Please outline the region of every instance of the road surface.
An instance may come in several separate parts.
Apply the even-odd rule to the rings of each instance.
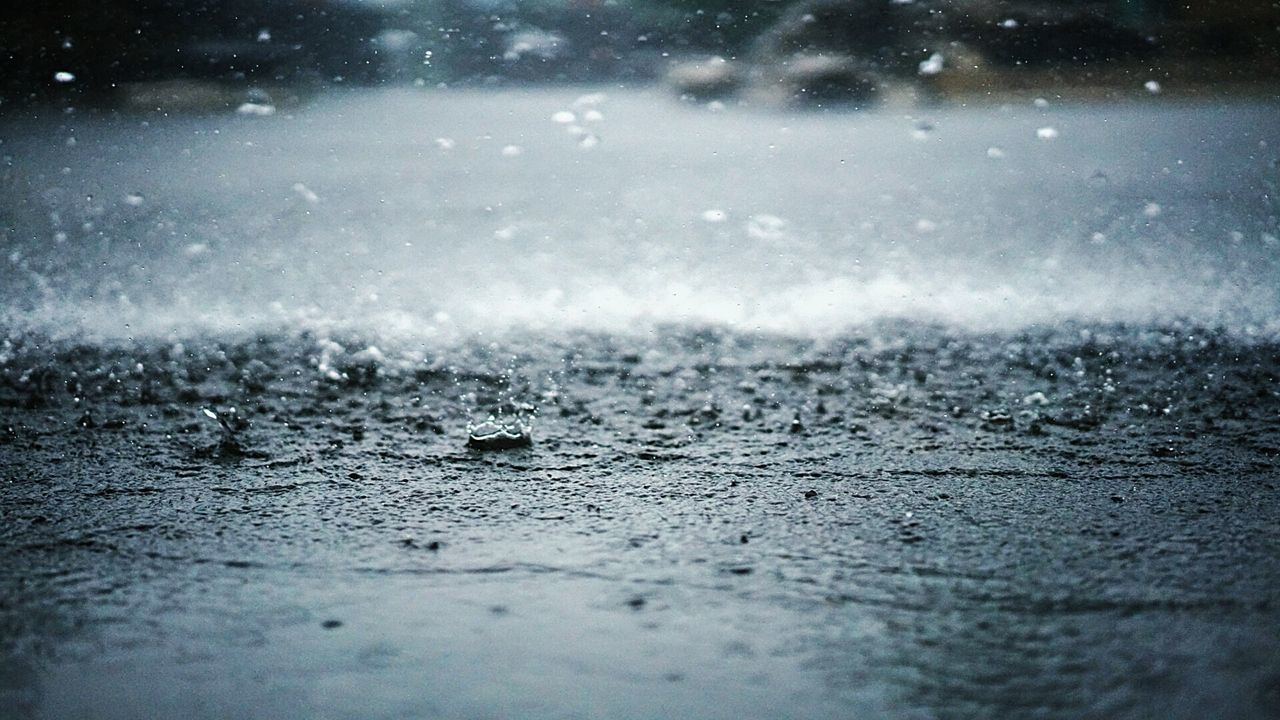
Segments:
[[[896,108],[849,114],[786,114],[760,108],[688,106],[650,91],[350,92],[266,115],[40,114],[0,122],[4,171],[0,409],[0,705],[10,717],[659,718],[1274,717],[1280,710],[1280,383],[1276,107],[1257,102]],[[492,412],[534,418],[532,448],[485,453],[466,448],[466,424]]]

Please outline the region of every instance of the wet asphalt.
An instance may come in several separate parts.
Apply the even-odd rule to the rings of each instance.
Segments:
[[[529,717],[990,717],[1269,717],[1277,707],[1280,558],[1276,456],[1280,450],[1277,345],[1196,328],[1095,328],[977,336],[934,326],[898,326],[818,341],[707,330],[468,343],[443,352],[304,336],[65,347],[56,342],[11,342],[3,368],[3,556],[5,692],[17,717],[138,716]],[[534,447],[493,453],[466,448],[466,421],[493,412],[534,416]],[[200,411],[234,409],[238,429],[229,434]]]

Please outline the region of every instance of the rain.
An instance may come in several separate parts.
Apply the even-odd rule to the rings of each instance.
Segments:
[[[1078,2],[943,0],[148,0],[20,4],[0,19],[0,710],[5,718],[480,718],[1275,718],[1280,708],[1280,87],[1275,3]]]

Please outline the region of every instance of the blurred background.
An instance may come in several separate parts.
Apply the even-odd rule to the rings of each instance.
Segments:
[[[163,105],[193,108],[238,102],[250,87],[285,87],[301,91],[342,84],[466,85],[666,80],[679,93],[706,97],[756,93],[789,102],[864,102],[893,85],[934,97],[965,96],[1027,86],[1103,89],[1128,82],[1131,75],[1172,80],[1180,93],[1255,89],[1275,84],[1280,43],[1280,4],[1269,0],[1207,0],[1190,4],[1168,0],[746,0],[533,0],[65,0],[13,0],[0,21],[0,79],[5,105],[73,96],[80,103]]]
[[[1244,326],[1280,318],[1280,224],[1279,3],[1269,0],[1208,1],[772,0],[132,0],[17,1],[0,22],[0,295],[4,322],[51,331],[85,327],[116,332],[333,323],[417,332],[494,326],[622,327],[635,320],[714,323],[801,332],[893,316],[1016,327],[1029,322],[1194,320]]]

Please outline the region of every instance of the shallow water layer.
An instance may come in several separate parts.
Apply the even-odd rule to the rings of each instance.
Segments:
[[[4,704],[19,717],[182,715],[197,717],[910,717],[1272,717],[1280,707],[1280,556],[1276,462],[1280,449],[1280,345],[1213,328],[1067,325],[1059,329],[981,334],[942,326],[889,323],[822,339],[681,328],[634,334],[537,333],[444,346],[307,333],[87,343],[12,335],[0,360],[0,472],[6,521],[0,529],[0,617]],[[532,448],[490,453],[466,448],[468,420],[516,410],[537,415]],[[201,409],[230,417],[228,433]]]

